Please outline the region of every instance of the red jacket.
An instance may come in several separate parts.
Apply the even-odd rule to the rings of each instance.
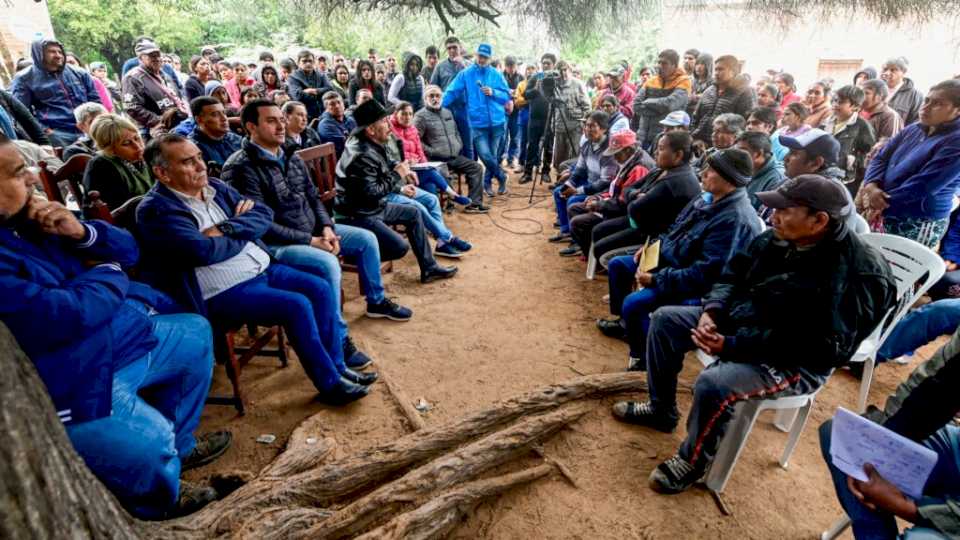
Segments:
[[[401,141],[405,159],[415,163],[424,163],[428,161],[423,150],[418,131],[413,124],[406,127],[400,126],[392,116],[389,121],[391,130],[396,137]]]
[[[610,87],[607,88],[602,92],[597,100],[597,105],[599,105],[600,99],[609,94],[615,95],[619,103],[619,109],[622,114],[629,119],[632,119],[634,114],[633,107],[633,103],[636,91],[629,85],[624,82],[615,94]]]

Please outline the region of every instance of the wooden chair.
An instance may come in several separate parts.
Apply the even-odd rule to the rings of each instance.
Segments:
[[[79,154],[70,158],[59,169],[53,170],[49,169],[48,164],[44,161],[39,162],[40,169],[39,174],[44,190],[49,200],[59,202],[71,210],[80,212],[83,201],[83,178],[86,167],[92,156],[84,154]]]

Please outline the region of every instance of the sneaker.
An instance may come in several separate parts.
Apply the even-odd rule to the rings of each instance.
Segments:
[[[471,204],[471,199],[467,197],[462,195],[457,195],[459,196],[453,197],[453,202],[461,206],[467,206]]]
[[[509,192],[507,188],[505,183],[504,183],[499,186],[497,193],[500,196],[504,196],[508,194]]]
[[[463,209],[464,213],[469,214],[478,214],[489,213],[490,207],[481,203],[471,203]]]
[[[372,359],[358,349],[349,334],[343,341],[343,359],[347,367],[354,370],[363,369],[369,366],[373,363]]]
[[[472,248],[472,244],[460,238],[455,236],[448,241],[448,245],[452,245],[456,250],[462,253],[469,252]]]
[[[447,267],[439,266],[439,265],[427,270],[421,272],[421,283],[424,284],[443,279],[449,279],[456,275],[458,268],[453,266]]]
[[[649,478],[649,486],[655,491],[662,494],[676,494],[687,490],[703,477],[706,469],[694,466],[678,455],[674,455],[656,467],[652,472]]]
[[[385,318],[394,321],[405,322],[410,320],[412,316],[412,311],[408,308],[399,305],[388,298],[384,298],[384,300],[378,304],[367,303],[366,316],[370,318]]]
[[[434,254],[439,257],[454,258],[462,258],[462,253],[453,246],[451,242],[448,242],[436,247]]]
[[[582,251],[578,244],[573,244],[569,246],[560,250],[558,254],[562,257],[572,257],[582,255]]]
[[[540,174],[540,182],[544,184],[550,184],[551,182],[550,172],[545,172]]]
[[[629,356],[627,371],[634,371],[645,372],[647,367],[645,359],[633,356]]]
[[[674,416],[667,416],[655,410],[650,401],[639,402],[631,401],[619,401],[613,406],[612,411],[613,415],[619,420],[626,423],[645,426],[667,433],[672,433],[676,428],[678,421]]]
[[[336,385],[331,389],[318,393],[314,400],[332,406],[342,406],[367,396],[369,392],[369,386],[354,383],[342,377],[341,377]]]
[[[548,239],[548,242],[554,243],[558,243],[571,240],[571,234],[561,232],[556,235]]]
[[[521,178],[518,183],[521,185],[529,183],[533,181],[532,175],[528,174],[525,173]]]
[[[489,188],[485,187],[484,190],[484,194],[489,198],[494,198],[495,196],[494,191],[493,193],[492,188]]]
[[[218,500],[219,496],[216,490],[210,486],[193,484],[181,479],[179,487],[179,496],[175,508],[170,511],[169,518],[182,517],[194,513],[210,503]]]
[[[181,459],[181,471],[185,471],[203,466],[213,462],[218,458],[230,447],[232,440],[232,434],[228,431],[219,431],[204,434],[198,437],[194,448],[187,456]]]

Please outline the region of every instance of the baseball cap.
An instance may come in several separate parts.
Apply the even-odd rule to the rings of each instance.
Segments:
[[[604,156],[613,156],[621,150],[627,147],[635,146],[637,141],[636,134],[631,130],[625,129],[620,131],[619,131],[610,136],[608,147],[602,154]]]
[[[769,208],[780,209],[795,207],[808,207],[817,211],[823,211],[834,218],[840,218],[848,203],[847,197],[844,192],[845,187],[838,182],[820,175],[812,174],[804,174],[784,181],[776,190],[755,193],[759,200]]]
[[[482,43],[477,46],[476,54],[480,56],[484,56],[489,58],[493,56],[492,46],[490,44]]]
[[[621,66],[617,65],[606,72],[606,75],[613,77],[619,77],[617,78],[623,77],[625,73],[625,69]]]
[[[831,135],[823,130],[817,128],[813,128],[795,136],[789,136],[779,135],[779,142],[785,147],[796,150],[805,150],[809,158],[823,157],[826,165],[837,165],[841,148],[839,142]]]
[[[684,111],[677,110],[670,113],[659,122],[660,125],[673,127],[680,126],[689,127],[690,123],[690,116]]]
[[[152,41],[144,40],[136,45],[135,50],[135,54],[138,56],[145,54],[150,54],[154,52],[160,52],[160,48]]]

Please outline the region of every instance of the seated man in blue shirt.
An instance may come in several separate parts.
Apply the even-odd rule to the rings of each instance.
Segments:
[[[3,299],[0,316],[35,366],[48,391],[75,450],[128,511],[141,519],[164,519],[193,511],[218,498],[215,489],[181,483],[180,472],[212,462],[226,450],[232,440],[229,432],[213,433],[196,440],[194,435],[212,376],[212,341],[209,323],[194,314],[171,314],[178,308],[167,296],[129,279],[122,269],[138,262],[137,244],[129,233],[99,221],[81,223],[63,205],[30,196],[39,180],[35,171],[27,167],[14,145],[0,133],[0,289]]]
[[[338,160],[342,154],[348,137],[357,126],[356,122],[352,116],[345,115],[345,109],[342,97],[334,91],[329,91],[323,97],[325,111],[320,118],[317,129],[321,143],[331,142],[335,145],[336,153]]]
[[[213,163],[219,170],[231,155],[240,149],[242,138],[231,131],[223,105],[219,100],[210,96],[200,96],[191,101],[190,105],[193,117],[196,125],[189,137],[202,152],[203,158],[210,168]]]
[[[145,257],[142,272],[158,286],[194,312],[207,316],[219,332],[250,323],[266,326],[280,325],[285,329],[304,370],[320,393],[317,400],[332,405],[344,405],[367,395],[367,386],[377,378],[355,372],[344,366],[340,331],[332,312],[338,308],[329,285],[321,278],[285,265],[273,263],[261,238],[268,231],[273,220],[273,212],[264,205],[242,197],[236,190],[216,179],[208,179],[205,164],[196,145],[179,135],[167,134],[152,140],[145,153],[145,159],[157,183],[145,196],[137,211],[138,232]]]

